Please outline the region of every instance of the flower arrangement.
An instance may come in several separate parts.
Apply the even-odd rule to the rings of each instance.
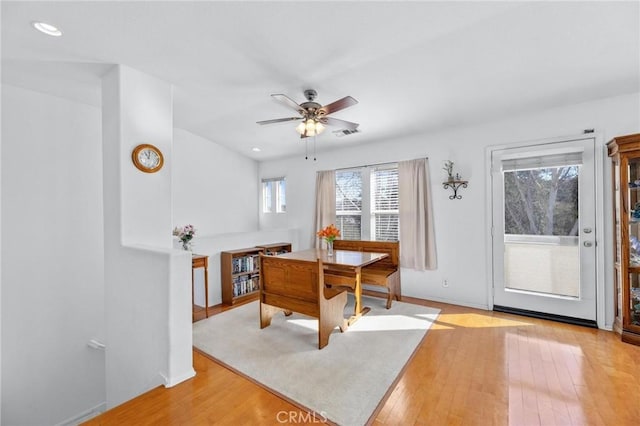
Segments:
[[[327,248],[330,256],[333,254],[333,243],[337,238],[341,236],[340,231],[334,224],[332,224],[317,232],[317,236],[324,239],[327,243]]]
[[[451,182],[453,179],[453,167],[454,163],[452,161],[448,160],[444,162],[443,170],[444,170],[447,172],[448,178]]]
[[[326,241],[328,242],[332,242],[336,239],[341,236],[340,231],[338,228],[336,228],[334,224],[332,224],[317,232],[317,236],[322,238]]]
[[[173,236],[177,236],[181,242],[184,250],[191,250],[191,241],[194,237],[196,232],[194,226],[189,224],[183,227],[176,227],[173,231]]]

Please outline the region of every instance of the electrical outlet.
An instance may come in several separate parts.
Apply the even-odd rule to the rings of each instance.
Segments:
[[[446,279],[444,279],[442,284],[445,288],[449,286],[448,280]]]

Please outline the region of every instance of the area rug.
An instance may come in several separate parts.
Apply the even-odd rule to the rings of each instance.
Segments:
[[[330,337],[328,345],[320,351],[317,346],[317,320],[297,314],[287,317],[281,314],[275,315],[270,326],[261,330],[259,326],[259,305],[257,301],[221,313],[193,324],[193,344],[197,349],[260,384],[314,413],[316,419],[327,420],[343,426],[361,426],[366,424],[437,317],[439,309],[394,301],[391,309],[385,309],[385,299],[363,297],[364,305],[372,309],[342,334],[336,327]],[[349,302],[345,310],[345,318],[353,311],[353,296],[349,294]]]

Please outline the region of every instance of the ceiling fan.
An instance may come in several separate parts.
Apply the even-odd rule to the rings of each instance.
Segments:
[[[284,94],[271,94],[272,97],[286,106],[298,112],[301,116],[259,121],[256,123],[261,125],[291,121],[303,120],[296,128],[302,138],[318,135],[323,131],[325,125],[339,127],[346,130],[355,131],[360,124],[330,117],[328,115],[354,105],[359,102],[350,95],[324,106],[314,101],[317,95],[316,91],[312,89],[304,90],[304,94],[307,101],[299,104]]]

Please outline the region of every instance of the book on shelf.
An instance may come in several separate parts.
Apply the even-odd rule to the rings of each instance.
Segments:
[[[264,255],[275,256],[287,253],[290,251],[286,250],[282,249],[284,250],[270,251],[266,251]]]
[[[233,296],[236,297],[241,296],[245,294],[257,291],[259,288],[259,275],[255,274],[250,276],[248,275],[243,275],[233,278]]]
[[[232,263],[232,270],[234,274],[240,273],[251,272],[258,269],[259,264],[258,259],[259,255],[249,255],[247,256],[233,258]]]
[[[234,304],[237,298],[239,302],[257,298],[260,286],[259,267],[260,253],[264,254],[277,255],[289,252],[291,248],[291,243],[273,243],[264,245],[226,251],[221,252],[221,275],[222,297],[223,303],[230,305]]]

